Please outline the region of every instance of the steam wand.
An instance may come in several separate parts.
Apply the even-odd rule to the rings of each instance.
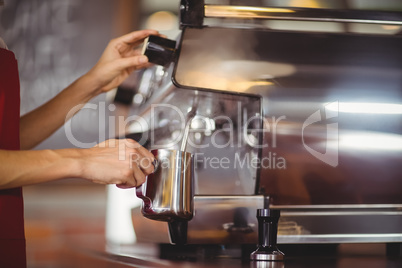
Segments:
[[[171,243],[177,245],[183,245],[187,243],[187,237],[188,221],[179,221],[175,220],[175,221],[168,222],[168,227],[170,238]],[[185,128],[182,141],[181,148],[181,152],[185,152],[187,145],[187,141],[192,120],[195,117],[198,106],[199,99],[198,96],[198,90],[195,93],[193,104],[191,109],[188,113],[186,117]]]
[[[192,120],[195,117],[198,106],[199,99],[198,96],[198,91],[196,91],[195,94],[193,104],[190,111],[188,113],[186,117],[186,121],[185,128],[182,141],[181,148],[180,150],[183,152],[186,151],[187,141]]]

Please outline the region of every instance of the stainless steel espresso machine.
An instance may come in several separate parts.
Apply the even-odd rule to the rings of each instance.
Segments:
[[[267,21],[274,20],[334,22],[344,25],[351,23],[365,23],[402,26],[402,13],[394,12],[254,7],[209,4],[202,1],[183,0],[180,7],[181,17],[181,32],[176,40],[150,38],[146,43],[144,52],[156,65],[143,72],[138,86],[133,94],[140,101],[129,109],[132,116],[126,136],[133,137],[149,149],[181,149],[188,112],[195,112],[188,130],[186,150],[192,154],[194,163],[194,213],[185,230],[180,234],[186,237],[187,244],[206,244],[227,245],[256,244],[258,238],[256,211],[261,208],[269,208],[281,211],[278,230],[278,244],[356,243],[363,242],[402,243],[402,34],[379,34],[344,32],[318,32],[269,29]],[[140,202],[127,208],[130,214],[129,220],[138,242],[169,243],[173,240],[165,222],[151,220],[142,216]],[[136,197],[132,192],[127,199]]]

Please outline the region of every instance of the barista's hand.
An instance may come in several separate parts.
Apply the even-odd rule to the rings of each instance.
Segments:
[[[95,66],[87,73],[66,88],[51,100],[45,104],[31,112],[26,114],[21,118],[20,125],[21,149],[31,149],[48,137],[65,123],[73,114],[71,111],[77,112],[77,105],[81,105],[103,92],[109,91],[122,83],[129,75],[133,70],[149,66],[148,60],[146,56],[141,55],[137,48],[148,35],[159,35],[157,31],[153,30],[143,30],[131,33],[110,41],[101,57]],[[46,117],[46,125],[42,122]]]
[[[156,30],[142,30],[140,31],[136,31],[110,41],[96,65],[86,74],[95,84],[93,88],[96,90],[95,95],[104,92],[106,92],[120,85],[129,75],[132,71],[150,66],[147,56],[141,55],[141,50],[137,47],[144,41],[144,39],[150,35],[160,35]]]
[[[84,178],[96,183],[105,184],[115,184],[120,188],[130,188],[139,186],[145,182],[146,176],[153,172],[154,168],[153,164],[154,157],[151,153],[136,142],[130,139],[120,140],[111,139],[101,143],[89,149],[84,149],[81,165],[81,173],[80,177]]]

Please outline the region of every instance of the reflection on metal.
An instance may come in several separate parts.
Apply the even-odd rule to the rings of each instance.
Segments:
[[[378,114],[402,114],[402,104],[388,103],[369,103],[349,102],[339,102],[338,107],[336,107],[338,112],[349,113]],[[332,106],[328,105],[326,106],[328,110],[334,110]]]
[[[335,204],[331,205],[271,205],[270,207],[274,209],[283,210],[289,209],[292,210],[312,210],[310,211],[319,210],[326,210],[324,211],[338,210],[340,209],[345,211],[348,210],[370,210],[375,209],[381,211],[389,210],[402,211],[402,204]]]
[[[188,244],[253,244],[257,242],[258,236],[256,212],[256,208],[260,208],[264,206],[264,196],[247,196],[236,195],[232,196],[194,196],[194,204],[195,216],[188,224]],[[133,224],[139,242],[153,242],[162,243],[166,241],[168,236],[166,225],[160,222],[150,221],[142,216],[139,209],[133,209]]]
[[[396,152],[402,152],[402,135],[385,133],[371,132],[367,132],[362,133],[360,132],[350,133],[346,133],[339,138],[339,145],[342,148],[352,149],[358,151],[369,151],[374,150],[380,152],[380,151],[387,152],[385,151]]]
[[[264,196],[240,196],[195,196],[195,210],[196,216],[189,222],[188,239],[189,243],[208,243],[208,242],[225,244],[252,243],[256,243],[258,236],[258,224],[256,216],[256,208],[262,208],[264,205]],[[230,223],[231,228],[223,228]],[[216,226],[222,226],[217,229]]]
[[[143,215],[148,218],[161,221],[190,220],[193,216],[193,178],[194,174],[193,159],[191,153],[173,150],[160,149],[151,151],[158,163],[155,168],[155,172],[148,176],[146,182],[136,189],[136,195],[143,200],[142,211]]]
[[[145,117],[151,113],[150,136],[158,148],[168,146],[179,148],[180,144],[171,143],[183,135],[184,121],[180,122],[192,107],[195,94],[199,99],[197,114],[189,140],[189,149],[195,156],[195,183],[194,216],[188,225],[188,244],[245,244],[257,242],[257,227],[256,210],[265,207],[262,193],[270,197],[270,208],[281,209],[278,242],[284,243],[402,242],[402,224],[402,199],[401,138],[402,132],[400,106],[402,102],[400,93],[402,77],[402,39],[397,36],[304,33],[263,29],[206,27],[201,29],[186,27],[180,37],[177,58],[165,72],[160,86],[153,91],[153,95],[143,104],[138,114]],[[133,222],[139,241],[166,243],[168,236],[165,223],[149,221],[140,215],[139,209],[133,209]],[[244,90],[234,86],[221,87],[221,78],[233,83],[240,77],[247,81],[273,82],[253,86]],[[335,168],[324,161],[327,157],[339,161]],[[261,166],[253,167],[253,161],[259,162]],[[364,104],[373,104],[370,111]],[[309,121],[312,115],[316,115],[315,120]],[[158,109],[152,113],[155,104]]]
[[[195,170],[196,194],[244,194],[251,195],[256,191],[257,166],[252,164],[258,157],[258,148],[252,145],[259,142],[255,129],[261,129],[261,105],[259,97],[241,96],[234,96],[226,94],[203,91],[198,91],[198,107],[197,114],[191,124],[191,128],[189,132],[187,150],[194,154]],[[144,118],[150,117],[147,130],[150,129],[142,136],[150,139],[149,149],[164,148],[180,150],[186,116],[191,107],[197,91],[188,90],[175,87],[170,80],[166,85],[156,90],[146,103],[138,108],[136,114]],[[129,128],[133,131],[137,130],[141,131],[141,127],[136,127],[139,120],[135,120]]]
[[[388,233],[384,234],[378,233],[379,234],[369,233],[369,234],[366,233],[362,234],[336,234],[314,235],[305,235],[301,236],[287,235],[278,235],[278,243],[283,244],[294,243],[298,244],[309,243],[313,244],[328,243],[377,243],[398,242],[402,242],[402,237],[401,233]]]
[[[303,226],[299,225],[298,224],[296,221],[292,221],[281,218],[279,221],[278,231],[278,235],[303,235],[310,234],[310,232],[306,230],[305,229]]]
[[[229,60],[223,61],[212,54],[203,54],[204,51],[199,51],[200,54],[194,56],[194,59],[188,58],[189,60],[185,62],[181,62],[176,76],[177,82],[183,85],[189,84],[193,87],[203,88],[207,89],[211,88],[226,91],[231,91],[247,93],[254,87],[262,87],[273,86],[275,78],[288,76],[296,72],[296,68],[290,64],[250,60]],[[194,64],[199,65],[196,61],[200,62],[199,59],[205,56],[209,59],[203,62],[202,67],[200,66],[198,70],[193,69]],[[183,47],[181,52],[186,56],[187,48]],[[180,72],[180,70],[190,70],[186,72]]]
[[[231,18],[229,17],[242,18],[272,18],[272,14],[285,13],[292,13],[296,12],[290,9],[280,8],[254,7],[248,6],[225,6],[209,5],[205,5],[205,17],[226,17]]]
[[[224,229],[228,232],[246,233],[250,233],[254,231],[253,230],[254,224],[248,224],[244,226],[236,226],[236,224],[232,222],[228,223],[222,225],[223,229]]]
[[[274,209],[281,208],[281,215],[278,226],[278,243],[282,244],[291,243],[331,243],[402,242],[402,214],[400,205],[333,205],[331,206],[270,206]],[[257,209],[264,206],[264,196],[195,196],[194,201],[195,216],[188,224],[188,243],[193,244],[256,244],[258,240],[257,222],[256,213]],[[142,217],[139,209],[133,209],[133,222],[139,242],[151,242],[165,243],[168,237],[166,225],[160,222],[150,221]],[[231,229],[224,227],[232,227]]]
[[[266,19],[287,20],[310,21],[335,22],[348,23],[360,23],[379,24],[402,25],[402,13],[400,12],[377,11],[359,10],[346,10],[326,9],[304,8],[286,8],[264,7],[239,6],[219,5],[205,5],[205,17],[214,18],[228,18],[251,19]]]

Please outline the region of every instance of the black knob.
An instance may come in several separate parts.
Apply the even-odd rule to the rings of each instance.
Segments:
[[[197,27],[199,28],[203,26],[204,19],[205,13],[205,9],[204,4],[205,6],[205,1],[197,0],[181,0],[180,3],[180,29],[181,29],[188,26],[193,27]]]
[[[278,222],[280,215],[280,210],[264,209],[257,209],[258,229],[258,240],[259,244],[257,250],[250,254],[250,259],[254,261],[280,261],[284,259],[284,255],[277,247],[277,240]]]
[[[159,36],[151,35],[144,41],[143,54],[148,57],[149,62],[164,66],[168,64],[173,61],[175,53],[176,41],[164,38]]]

